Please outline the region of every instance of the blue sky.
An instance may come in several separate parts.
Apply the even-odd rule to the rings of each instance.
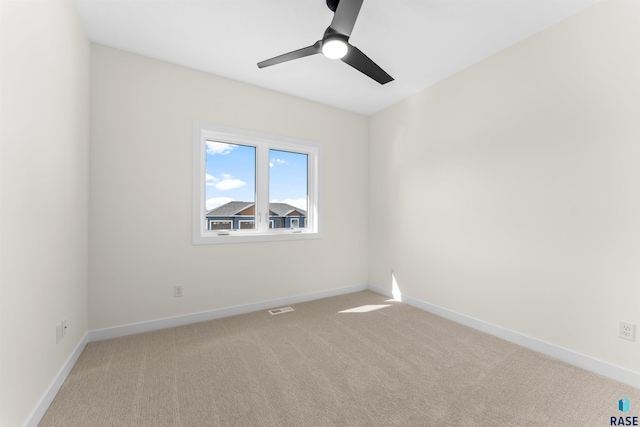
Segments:
[[[255,202],[255,171],[256,151],[255,147],[206,141],[206,209],[209,210],[231,201],[238,201]],[[269,185],[269,202],[285,202],[302,209],[307,210],[307,155],[303,154],[276,150],[270,150],[269,163],[270,176]]]

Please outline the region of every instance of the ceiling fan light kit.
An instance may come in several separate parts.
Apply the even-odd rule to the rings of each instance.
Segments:
[[[296,50],[258,63],[258,67],[262,68],[320,53],[331,59],[339,59],[381,84],[395,80],[360,50],[348,42],[360,10],[363,0],[326,0],[327,5],[334,13],[333,20],[321,39],[311,46]]]
[[[338,38],[334,38],[323,41],[322,46],[322,52],[324,56],[330,59],[341,59],[346,55],[348,50],[348,46],[346,42]]]

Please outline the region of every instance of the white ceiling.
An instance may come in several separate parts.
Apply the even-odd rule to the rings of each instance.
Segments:
[[[342,62],[316,55],[258,70],[256,63],[280,54],[311,45],[321,38],[333,17],[324,0],[74,0],[90,40],[102,44],[363,114],[370,115],[561,21],[601,0],[365,0],[350,41],[396,79],[382,86]]]

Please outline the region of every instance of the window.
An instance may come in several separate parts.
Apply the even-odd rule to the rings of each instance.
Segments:
[[[319,238],[319,165],[322,147],[317,143],[194,122],[193,135],[193,244],[200,244]]]

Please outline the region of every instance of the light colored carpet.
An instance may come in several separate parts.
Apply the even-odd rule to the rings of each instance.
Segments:
[[[610,417],[619,415],[616,402],[623,397],[640,406],[640,390],[582,370],[401,303],[387,302],[387,298],[371,292],[362,292],[294,305],[294,312],[273,316],[264,311],[89,344],[40,423],[40,427],[165,426],[496,426],[608,426]],[[346,310],[369,305],[390,305],[373,311],[340,313]]]

